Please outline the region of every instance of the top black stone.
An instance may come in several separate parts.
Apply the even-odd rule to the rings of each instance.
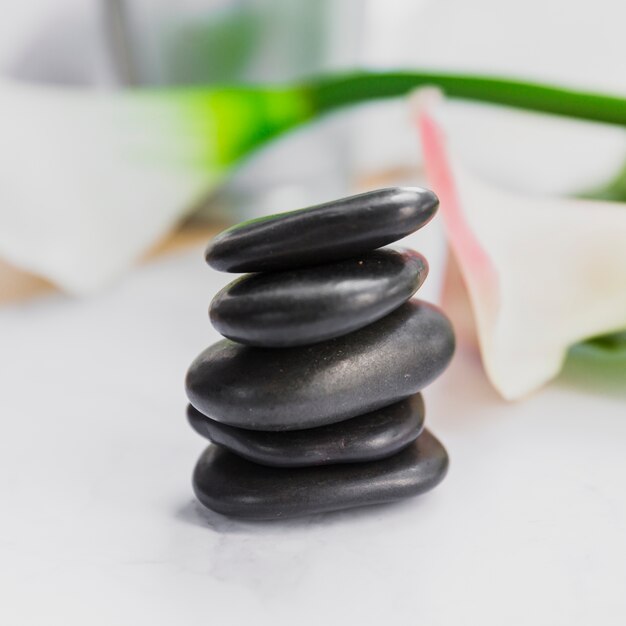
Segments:
[[[255,272],[281,270],[313,265],[351,257],[386,245],[404,237],[426,224],[434,216],[439,201],[433,192],[415,187],[402,187],[378,190],[307,208],[241,223],[219,234],[208,247],[205,255],[208,264],[217,270],[231,272]]]

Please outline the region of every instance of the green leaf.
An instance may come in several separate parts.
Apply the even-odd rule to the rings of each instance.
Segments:
[[[617,174],[607,183],[598,187],[579,194],[579,197],[591,199],[596,199],[617,202],[626,202],[626,161]]]
[[[626,330],[594,338],[574,346],[569,351],[561,376],[561,380],[599,391],[605,392],[626,394]]]

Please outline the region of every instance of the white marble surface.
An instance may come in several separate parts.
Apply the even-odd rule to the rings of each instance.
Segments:
[[[433,493],[405,503],[275,523],[239,523],[201,511],[191,495],[190,472],[204,444],[184,423],[183,375],[191,359],[216,337],[205,316],[208,299],[226,279],[205,267],[199,249],[166,258],[133,272],[119,285],[92,300],[71,300],[58,296],[0,310],[0,624],[93,625],[105,624],[267,624],[384,623],[438,625],[623,625],[626,619],[626,454],[626,399],[556,383],[523,403],[505,404],[496,397],[485,380],[475,355],[459,351],[448,373],[426,392],[428,424],[450,449],[451,469],[447,480]]]

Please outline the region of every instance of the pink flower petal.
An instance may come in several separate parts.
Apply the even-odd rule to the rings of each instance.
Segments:
[[[441,199],[441,210],[450,244],[466,284],[475,318],[484,366],[491,381],[503,396],[510,399],[518,398],[544,384],[559,372],[569,346],[585,338],[626,327],[626,206],[608,203],[558,198],[539,198],[510,193],[486,184],[468,173],[456,158],[437,117],[437,109],[446,104],[429,91],[419,93],[413,102],[431,186]]]

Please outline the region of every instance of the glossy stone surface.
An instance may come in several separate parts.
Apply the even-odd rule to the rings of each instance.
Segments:
[[[226,424],[257,430],[290,430],[315,427],[344,420],[386,406],[416,393],[433,380],[445,369],[454,351],[454,335],[448,319],[434,306],[418,300],[411,300],[377,322],[344,336],[310,346],[278,349],[249,347],[227,340],[222,340],[202,352],[191,365],[186,377],[186,391],[192,405],[207,416]]]
[[[224,425],[208,418],[189,405],[187,415],[191,426],[201,435],[243,457],[260,464],[278,467],[292,467],[370,461],[386,458],[402,449],[414,441],[422,431],[424,422],[424,404],[420,393],[409,398],[384,408],[334,424],[310,429],[280,432],[253,431]]]
[[[235,272],[273,271],[313,265],[349,258],[394,242],[417,230],[432,218],[438,206],[438,198],[429,190],[412,187],[378,190],[311,207],[238,224],[217,236],[208,247],[205,254],[207,262],[217,270]]]
[[[266,467],[252,463],[218,446],[210,445],[198,460],[193,477],[193,486],[199,501],[209,509],[233,517],[252,519],[276,519],[320,513],[366,505],[385,503],[417,495],[434,488],[445,476],[448,465],[448,456],[440,442],[425,430],[416,441],[397,454],[382,460],[372,462],[286,469]]]
[[[376,321],[395,309],[411,297],[423,282],[429,268],[423,256],[411,250],[398,251],[385,249],[366,253],[351,259],[309,268],[271,273],[252,274],[234,281],[217,294],[210,306],[210,318],[215,328],[225,337],[250,345],[272,347],[284,347],[310,344],[340,336]]]

